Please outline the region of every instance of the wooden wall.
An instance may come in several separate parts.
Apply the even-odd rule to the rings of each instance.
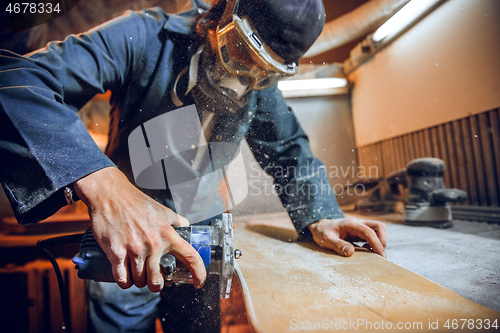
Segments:
[[[377,168],[379,177],[384,177],[396,170],[406,167],[407,163],[415,158],[426,157],[438,157],[446,162],[445,183],[448,188],[456,188],[464,190],[468,193],[468,199],[463,204],[478,206],[499,206],[500,194],[500,108],[488,111],[446,123],[363,146],[358,147],[358,164],[367,170]]]

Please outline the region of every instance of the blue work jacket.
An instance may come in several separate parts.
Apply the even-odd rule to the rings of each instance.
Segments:
[[[82,34],[69,36],[63,42],[51,42],[44,48],[25,56],[20,56],[8,51],[0,52],[0,180],[20,224],[31,224],[46,218],[65,205],[64,187],[99,169],[117,165],[134,184],[127,141],[131,132],[149,120],[177,109],[172,100],[171,91],[179,72],[188,66],[198,40],[194,32],[194,26],[199,15],[194,11],[169,16],[160,9],[155,8],[126,14]],[[292,111],[286,104],[279,90],[275,86],[264,90],[252,92],[249,104],[235,114],[224,116],[215,130],[220,141],[239,144],[245,137],[258,163],[274,178],[281,199],[299,234],[309,224],[320,219],[343,217],[332,190],[323,164],[313,156],[306,136]],[[105,154],[97,147],[76,112],[96,94],[103,93],[111,91],[111,117],[109,143]],[[168,189],[148,193],[164,204],[174,209]],[[185,105],[191,103],[186,96]]]

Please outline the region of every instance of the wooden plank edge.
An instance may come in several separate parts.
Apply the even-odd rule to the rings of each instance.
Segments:
[[[234,272],[238,280],[242,292],[242,296],[244,300],[247,317],[248,322],[251,328],[254,333],[263,333],[263,331],[259,329],[259,324],[252,301],[248,287],[245,280],[242,272],[237,263],[235,261],[234,266]]]

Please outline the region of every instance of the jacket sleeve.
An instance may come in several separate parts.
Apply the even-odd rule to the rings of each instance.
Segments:
[[[147,30],[145,22],[146,14],[130,13],[83,34],[70,36],[62,42],[51,42],[44,48],[23,57],[8,51],[0,51],[0,180],[20,224],[29,224],[37,222],[51,215],[67,203],[63,193],[64,187],[97,170],[114,165],[100,150],[91,138],[76,112],[94,95],[108,90],[117,91],[137,67],[145,47]]]
[[[247,136],[247,140],[254,155],[263,169],[274,178],[275,188],[296,229],[301,237],[308,234],[307,226],[312,223],[325,218],[340,218],[345,217],[337,203],[334,192],[329,182],[326,169],[322,162],[313,156],[308,139],[293,112],[286,104],[279,90],[276,86],[259,92],[257,111]]]

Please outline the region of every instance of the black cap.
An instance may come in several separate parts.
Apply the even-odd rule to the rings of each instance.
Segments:
[[[297,62],[302,56],[311,46],[320,34],[324,26],[325,20],[325,11],[321,0],[240,0],[237,12],[239,16],[247,15],[257,31],[267,45],[288,63]]]

